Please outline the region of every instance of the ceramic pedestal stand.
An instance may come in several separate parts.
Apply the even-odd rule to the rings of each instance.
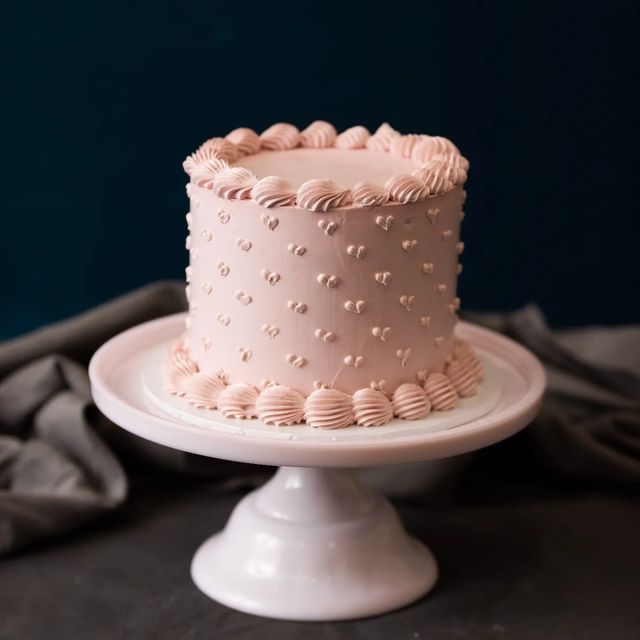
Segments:
[[[288,428],[271,428],[257,421],[240,422],[226,419],[216,413],[191,410],[184,401],[164,394],[157,369],[170,343],[181,334],[183,318],[180,314],[145,323],[110,340],[95,355],[89,368],[95,403],[112,421],[133,433],[160,444],[206,456],[281,467],[270,481],[244,498],[235,509],[224,530],[205,541],[194,556],[191,572],[197,586],[215,600],[242,611],[269,617],[296,620],[338,620],[379,614],[406,605],[430,591],[438,576],[437,564],[429,549],[407,535],[394,509],[385,499],[364,488],[350,469],[442,458],[474,450],[510,436],[530,422],[537,411],[544,387],[544,373],[538,361],[522,347],[493,332],[460,322],[456,334],[471,344],[483,361],[487,375],[476,398],[465,400],[451,412],[436,413],[419,422],[394,421],[384,427],[366,429],[358,427],[326,432],[301,425]]]

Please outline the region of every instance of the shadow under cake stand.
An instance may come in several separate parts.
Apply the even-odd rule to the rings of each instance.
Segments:
[[[439,571],[434,557],[422,543],[408,536],[389,501],[365,488],[350,469],[438,459],[464,453],[499,442],[527,425],[537,413],[545,384],[544,372],[538,360],[520,345],[491,331],[461,321],[455,335],[470,344],[483,362],[486,376],[475,397],[463,400],[453,411],[433,413],[419,422],[395,420],[380,428],[353,427],[339,430],[318,430],[305,425],[272,428],[257,421],[226,420],[220,413],[191,409],[184,400],[170,396],[163,389],[159,370],[169,347],[183,331],[183,313],[144,323],[109,340],[95,353],[89,368],[93,396],[99,409],[111,420],[128,431],[159,444],[210,457],[281,467],[266,484],[244,497],[236,507],[223,531],[205,540],[192,559],[191,574],[197,586],[210,597],[230,607],[261,616],[295,620],[330,620],[351,619],[379,614],[404,606],[426,594],[434,585]]]

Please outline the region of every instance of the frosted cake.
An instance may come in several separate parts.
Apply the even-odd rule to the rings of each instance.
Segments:
[[[383,425],[396,417],[411,420],[454,408],[459,398],[475,394],[483,369],[470,347],[453,338],[459,304],[456,287],[463,247],[460,236],[468,163],[452,142],[443,137],[414,134],[402,135],[385,123],[373,133],[358,125],[338,134],[333,125],[318,120],[301,131],[291,124],[278,123],[259,134],[245,127],[206,141],[182,165],[190,178],[187,248],[190,258],[186,271],[189,308],[184,337],[170,349],[164,372],[167,389],[195,407],[240,419],[257,418],[270,425],[291,425],[303,422],[318,428]]]

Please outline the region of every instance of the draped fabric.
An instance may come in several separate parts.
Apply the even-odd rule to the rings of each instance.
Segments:
[[[141,440],[110,423],[92,404],[87,373],[89,358],[103,342],[127,328],[150,319],[186,309],[182,283],[160,282],[143,288],[80,315],[0,345],[0,556],[37,540],[62,535],[121,505],[128,495],[128,476],[157,476],[167,472],[208,477],[220,490],[254,485],[266,477],[267,470],[178,452]],[[636,488],[640,485],[640,327],[598,328],[550,331],[539,308],[531,306],[510,314],[468,314],[467,319],[500,331],[520,342],[540,358],[549,376],[549,386],[540,415],[503,458],[491,450],[447,461],[366,470],[362,473],[367,482],[392,496],[410,496],[416,500],[431,500],[442,488],[462,481],[470,465],[488,458],[493,466],[525,467],[534,464],[558,481],[580,482],[587,486],[612,486]]]

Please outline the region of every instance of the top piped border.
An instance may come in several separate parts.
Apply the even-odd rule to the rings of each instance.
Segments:
[[[217,137],[209,139],[184,161],[183,167],[193,183],[202,188],[211,189],[220,197],[231,200],[252,200],[264,207],[295,206],[317,212],[352,206],[359,207],[381,206],[392,202],[405,204],[444,194],[466,181],[469,164],[452,142],[445,137],[416,134],[403,135],[384,122],[372,135],[364,126],[354,126],[339,134],[329,122],[315,121],[301,132],[292,124],[280,123],[274,124],[259,135],[249,128],[238,128],[223,138]],[[283,178],[275,176],[259,177],[246,168],[230,166],[238,158],[264,151],[287,150],[298,147],[311,148],[367,149],[413,160],[419,167],[411,173],[391,175],[382,186],[363,181],[350,188],[341,186],[330,180],[317,178],[305,182],[297,190]]]

